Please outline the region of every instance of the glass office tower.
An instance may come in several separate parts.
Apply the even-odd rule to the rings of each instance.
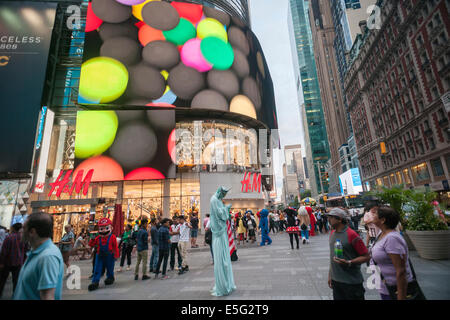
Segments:
[[[320,91],[313,49],[313,44],[312,35],[309,18],[309,1],[305,0],[290,0],[290,9],[293,26],[291,33],[292,44],[296,49],[301,80],[309,135],[309,141],[305,142],[310,144],[311,155],[314,168],[316,182],[318,194],[324,193],[328,193],[328,182],[325,176],[325,169],[321,169],[330,158],[330,152],[322,103],[320,95]]]

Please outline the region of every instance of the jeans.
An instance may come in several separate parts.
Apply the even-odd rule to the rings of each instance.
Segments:
[[[301,235],[303,239],[304,237],[307,241],[309,238],[309,231],[307,230],[301,230]]]
[[[12,275],[13,289],[13,293],[14,293],[17,283],[21,266],[7,266],[5,265],[1,271],[0,274],[0,296],[1,298],[3,292],[4,286],[8,278],[10,272]]]
[[[360,284],[349,284],[338,282],[332,280],[333,298],[335,300],[365,300],[364,294],[365,290],[362,283]]]
[[[122,254],[121,258],[120,267],[124,267],[125,257],[127,258],[127,262],[128,268],[131,264],[131,255],[133,248],[133,247],[126,244],[123,244],[122,250]]]
[[[159,257],[159,245],[155,244],[157,245],[152,244],[152,252],[149,264],[149,268],[151,271],[155,271],[156,269]]]
[[[115,261],[114,256],[112,253],[102,254],[96,254],[96,258],[94,276],[93,275],[92,283],[99,283],[101,277],[104,271],[102,271],[106,268],[107,279],[114,279],[114,265]]]
[[[169,249],[165,250],[160,250],[159,252],[159,256],[157,265],[155,273],[158,274],[160,273],[160,269],[162,261],[164,260],[163,267],[162,276],[166,275],[167,266],[168,262],[169,253]]]
[[[174,243],[171,243],[170,252],[170,268],[173,270],[175,266],[175,253],[177,253],[178,263],[178,267],[181,268],[182,264],[182,259],[180,251],[178,247],[178,242]]]
[[[148,254],[148,250],[144,250],[137,253],[137,259],[135,271],[135,275],[139,275],[139,266],[142,261],[142,271],[143,275],[146,275],[147,267],[146,262],[147,264]]]

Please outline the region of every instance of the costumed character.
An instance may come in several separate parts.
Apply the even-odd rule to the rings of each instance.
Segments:
[[[270,244],[271,246],[272,241],[268,234],[269,234],[268,218],[269,212],[267,209],[263,209],[260,213],[259,229],[261,230],[261,241],[260,246],[264,246],[267,241],[269,246]]]
[[[311,236],[315,236],[315,230],[316,218],[313,212],[313,209],[309,206],[305,206],[306,209],[308,213],[310,220],[310,226],[309,235]]]
[[[222,296],[229,295],[232,291],[236,289],[232,269],[230,253],[230,245],[231,217],[230,212],[231,204],[226,206],[223,202],[223,199],[230,189],[223,187],[219,187],[215,194],[211,197],[210,204],[210,225],[212,233],[212,245],[214,256],[214,268],[215,284],[210,293],[214,296]]]
[[[98,289],[103,268],[106,267],[107,278],[105,280],[105,285],[110,285],[114,283],[114,271],[115,259],[119,258],[119,251],[116,236],[112,232],[112,223],[110,219],[106,218],[103,218],[98,221],[99,235],[95,239],[91,239],[88,246],[96,248],[95,264],[94,269],[94,275],[92,279],[92,283],[89,285],[88,290],[91,291]]]
[[[299,249],[299,239],[300,229],[298,225],[299,224],[297,219],[296,218],[296,210],[290,207],[284,210],[287,216],[287,226],[286,231],[289,235],[291,247],[291,249],[294,249],[293,242],[294,237],[295,237],[296,243],[296,248]]]

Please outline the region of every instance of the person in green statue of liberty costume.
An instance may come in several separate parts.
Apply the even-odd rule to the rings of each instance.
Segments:
[[[231,219],[230,211],[231,205],[225,206],[223,199],[230,189],[221,186],[211,198],[210,203],[210,225],[212,233],[212,249],[214,257],[214,266],[215,284],[210,293],[214,296],[222,296],[229,295],[232,291],[236,289],[232,269],[227,228],[227,221]]]

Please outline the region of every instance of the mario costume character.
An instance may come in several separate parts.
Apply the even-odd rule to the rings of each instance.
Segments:
[[[269,234],[268,219],[269,212],[267,209],[263,209],[262,211],[261,209],[260,216],[259,227],[261,231],[262,236],[261,237],[261,241],[260,246],[264,246],[267,241],[269,246],[270,244],[271,246],[272,241],[268,234]]]
[[[112,232],[112,223],[110,219],[106,218],[103,218],[98,221],[99,235],[94,239],[90,240],[89,247],[96,247],[96,253],[94,271],[94,275],[92,279],[92,283],[89,285],[88,290],[91,291],[98,289],[103,268],[106,268],[107,277],[105,280],[105,285],[110,285],[114,283],[114,271],[115,259],[119,258],[119,251],[116,236]]]

